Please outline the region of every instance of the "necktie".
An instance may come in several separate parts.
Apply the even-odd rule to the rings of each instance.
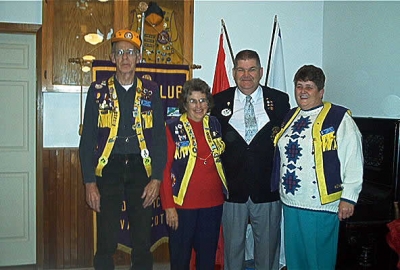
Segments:
[[[250,95],[246,96],[246,102],[244,108],[245,131],[245,141],[249,144],[257,132],[258,130],[257,123],[254,111],[254,107],[251,101],[252,99]]]

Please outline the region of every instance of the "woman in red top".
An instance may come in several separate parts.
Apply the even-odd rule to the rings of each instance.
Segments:
[[[166,221],[170,229],[169,241],[170,245],[170,252],[171,270],[189,270],[192,248],[196,253],[196,270],[207,270],[214,269],[216,252],[219,236],[224,198],[224,192],[227,193],[225,177],[220,158],[225,146],[221,138],[221,128],[217,119],[207,114],[212,107],[213,101],[209,85],[200,79],[193,79],[185,82],[179,101],[179,108],[182,115],[167,122],[167,138],[168,146],[167,163],[164,173],[164,179],[161,186],[160,194],[163,208],[166,213]]]

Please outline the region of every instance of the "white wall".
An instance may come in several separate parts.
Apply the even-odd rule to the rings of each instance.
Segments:
[[[289,94],[293,94],[293,77],[298,68],[305,63],[311,63],[322,66],[323,8],[324,3],[320,1],[211,1],[196,0],[195,4],[194,37],[194,63],[202,66],[201,70],[195,70],[193,75],[203,79],[212,85],[218,47],[218,42],[220,31],[220,20],[224,18],[234,55],[243,49],[254,49],[260,56],[262,65],[266,71],[274,17],[277,14],[282,34],[283,49],[285,66],[286,88]],[[290,104],[295,105],[293,96]],[[261,83],[264,84],[266,78],[262,78]]]
[[[44,93],[44,97],[43,134],[44,134],[43,143],[44,147],[78,147],[80,138],[79,134],[80,114],[80,93]],[[84,103],[87,95],[83,95],[83,103]]]
[[[400,33],[399,29],[400,23],[400,1],[384,2],[368,1],[370,2],[325,2],[324,21],[323,65],[327,78],[327,84],[325,88],[325,99],[344,105],[352,110],[354,116],[363,116],[385,118],[400,118]]]
[[[16,0],[12,1],[8,0],[0,0],[0,22],[15,23],[38,24],[42,24],[42,0]]]

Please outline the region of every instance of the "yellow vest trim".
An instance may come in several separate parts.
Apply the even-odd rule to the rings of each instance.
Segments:
[[[329,195],[327,191],[326,180],[324,172],[324,166],[323,153],[324,151],[335,150],[331,148],[336,145],[336,150],[337,148],[336,139],[333,138],[334,142],[328,142],[330,138],[324,138],[324,136],[321,136],[322,125],[332,105],[328,102],[324,102],[324,105],[321,111],[317,117],[313,126],[312,134],[313,138],[314,150],[314,155],[317,181],[319,189],[322,204],[326,204],[340,199],[341,197],[342,191],[340,191],[330,194]]]
[[[114,75],[108,79],[108,84],[110,96],[114,102],[114,108],[112,112],[111,125],[109,125],[110,131],[107,142],[101,155],[99,159],[95,171],[96,176],[102,176],[102,172],[103,168],[107,165],[109,157],[114,146],[115,140],[117,136],[118,130],[118,126],[120,117],[119,104],[114,82]],[[148,177],[150,177],[152,172],[151,165],[151,160],[144,136],[142,123],[141,106],[141,98],[143,89],[141,80],[137,78],[137,86],[134,101],[134,105],[133,109],[136,114],[135,117],[135,129],[137,136],[144,166]],[[145,124],[148,128],[152,127],[152,115],[147,115],[143,118],[145,119]],[[106,124],[99,113],[98,125],[106,126]]]
[[[189,121],[188,122],[187,114],[185,113],[181,115],[180,120],[183,124],[183,126],[188,136],[190,142],[189,145],[189,150],[190,154],[189,155],[187,164],[183,178],[181,184],[179,191],[178,196],[174,196],[174,202],[179,205],[182,205],[193,170],[196,162],[197,152],[197,143],[195,140],[194,133]],[[204,119],[203,122],[204,124]]]
[[[209,115],[205,115],[204,119],[203,120],[204,131],[207,142],[212,152],[213,157],[215,165],[216,165],[217,171],[226,189],[227,189],[227,184],[226,179],[223,168],[220,156],[224,151],[225,149],[225,144],[222,139],[222,137],[217,138],[213,140],[212,136],[210,132],[210,128],[208,124],[209,122]]]
[[[332,104],[328,102],[323,102],[324,105],[321,111],[317,117],[314,124],[313,123],[312,132],[314,151],[314,156],[316,172],[316,176],[322,204],[326,204],[341,199],[342,190],[331,194],[327,192],[326,180],[324,172],[323,151],[337,150],[337,142],[335,136],[332,134],[328,134],[325,136],[321,136],[322,125],[328,113],[332,106]],[[301,109],[298,107],[291,118],[289,120],[275,137],[274,142],[276,148],[279,139],[285,131],[291,124],[299,113]],[[350,111],[347,112],[351,115]]]
[[[293,115],[285,125],[276,135],[274,139],[274,146],[277,147],[277,145],[278,141],[285,131],[291,124],[294,120],[300,111],[301,109],[298,107]]]
[[[137,87],[135,97],[134,105],[135,121],[135,128],[139,144],[139,147],[141,151],[141,154],[144,166],[148,177],[152,176],[151,158],[148,151],[146,142],[144,137],[143,128],[141,119],[142,115],[141,110],[141,98],[143,90],[142,82],[141,80],[137,78]],[[144,124],[150,125],[149,124],[149,123],[142,123]],[[151,121],[152,123],[152,118]]]
[[[115,90],[114,79],[114,75],[108,79],[108,84],[110,96],[114,101],[114,108],[112,112],[112,118],[111,122],[110,131],[106,144],[103,151],[98,160],[98,163],[95,170],[95,175],[101,177],[103,168],[107,165],[109,157],[114,145],[118,130],[118,125],[120,117],[119,108],[119,104],[117,94]],[[99,114],[98,124],[102,123],[101,122],[101,115]]]
[[[183,124],[183,126],[189,139],[189,154],[188,161],[182,181],[179,191],[178,196],[174,196],[174,202],[179,205],[183,204],[184,199],[196,161],[197,153],[197,144],[192,127],[191,126],[186,113],[181,115],[180,120]],[[205,115],[203,119],[203,124],[205,137],[208,144],[212,152],[213,158],[219,175],[226,189],[227,189],[227,184],[220,156],[225,150],[225,144],[222,140],[222,138],[220,138],[213,140],[210,132],[209,121],[209,116]],[[175,152],[175,158],[183,153]]]

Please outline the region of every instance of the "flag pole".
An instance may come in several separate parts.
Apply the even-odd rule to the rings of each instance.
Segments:
[[[271,61],[272,53],[274,42],[275,33],[276,29],[277,21],[277,15],[274,16],[274,21],[272,33],[270,45],[269,55],[268,59],[266,75],[265,81],[265,85],[266,87],[268,83],[268,79],[270,71]]]
[[[229,38],[225,24],[224,20],[222,19],[221,18],[221,23],[223,27],[223,28],[226,38],[230,53],[232,61],[233,64],[234,62],[234,56],[233,52]]]

